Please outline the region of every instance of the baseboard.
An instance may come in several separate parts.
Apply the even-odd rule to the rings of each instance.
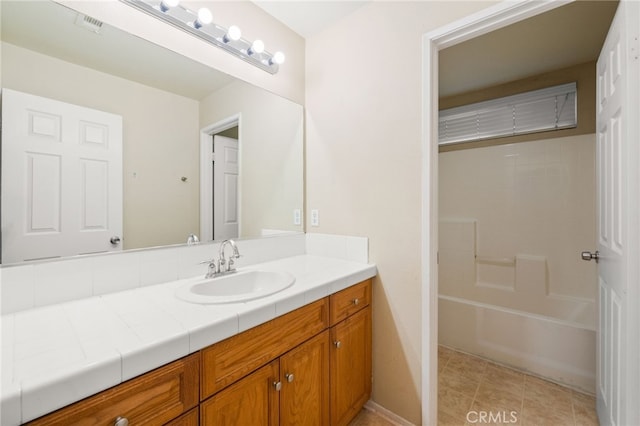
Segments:
[[[410,422],[389,410],[376,403],[371,400],[369,400],[365,403],[364,408],[384,418],[390,422],[397,426],[416,426]]]

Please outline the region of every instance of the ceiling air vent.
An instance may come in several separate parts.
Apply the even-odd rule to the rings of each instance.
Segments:
[[[76,19],[75,24],[83,28],[95,33],[100,33],[103,25],[103,22],[89,16],[79,13]]]

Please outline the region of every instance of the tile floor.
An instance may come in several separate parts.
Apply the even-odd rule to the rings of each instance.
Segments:
[[[377,413],[369,410],[365,408],[349,423],[349,426],[396,426],[396,424],[388,420],[388,419]]]
[[[595,406],[595,398],[524,373],[495,364],[490,361],[439,346],[438,409],[438,426],[478,426],[502,424],[507,425],[538,426],[598,426],[598,421]],[[396,424],[377,413],[364,409],[348,426],[393,426]]]
[[[438,411],[439,425],[477,425],[496,424],[550,426],[590,426],[599,424],[595,409],[595,398],[521,372],[500,366],[489,361],[439,346]],[[484,419],[479,416],[485,413]],[[493,420],[489,417],[493,412]]]

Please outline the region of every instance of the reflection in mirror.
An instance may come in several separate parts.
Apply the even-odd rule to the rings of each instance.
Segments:
[[[303,207],[303,122],[301,106],[93,19],[50,1],[2,1],[2,58],[1,79],[3,88],[122,117],[122,234],[118,244],[110,244],[107,250],[130,249],[186,243],[189,235],[196,234],[202,242],[210,240],[215,236],[252,237],[274,233],[302,231],[302,225],[293,223],[294,211]],[[6,242],[8,235],[15,239],[16,228],[28,239],[25,226],[6,223],[6,208],[31,208],[29,191],[16,191],[11,180],[5,179],[7,141],[3,140],[2,222],[3,264],[17,261],[105,251],[101,248],[72,247],[73,239],[55,245],[66,248],[62,253],[26,254],[18,260],[7,255],[13,245]],[[214,168],[225,158],[225,153],[213,152],[215,135],[227,136],[233,127],[237,133],[229,136],[237,141],[236,175],[223,173],[215,182]],[[226,206],[215,205],[215,188],[225,188]],[[220,234],[220,227],[236,221],[236,234]],[[4,198],[11,191],[14,195],[10,201]],[[49,230],[40,236],[57,233]]]

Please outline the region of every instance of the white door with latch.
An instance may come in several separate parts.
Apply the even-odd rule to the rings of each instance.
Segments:
[[[213,186],[214,190],[213,198],[214,224],[214,240],[221,240],[239,237],[239,202],[238,198],[239,182],[239,160],[238,139],[215,135],[214,138],[214,167],[213,176],[214,182]]]
[[[122,117],[117,115],[3,88],[2,93],[2,214],[2,264],[32,260],[122,250]]]
[[[583,259],[598,261],[598,294],[599,310],[597,354],[597,406],[600,423],[604,425],[640,425],[640,389],[639,314],[639,250],[640,233],[639,226],[640,174],[638,170],[640,162],[640,134],[638,124],[640,120],[640,77],[639,54],[640,3],[623,0],[619,6],[597,63],[597,140],[598,244],[596,253],[582,252]]]

